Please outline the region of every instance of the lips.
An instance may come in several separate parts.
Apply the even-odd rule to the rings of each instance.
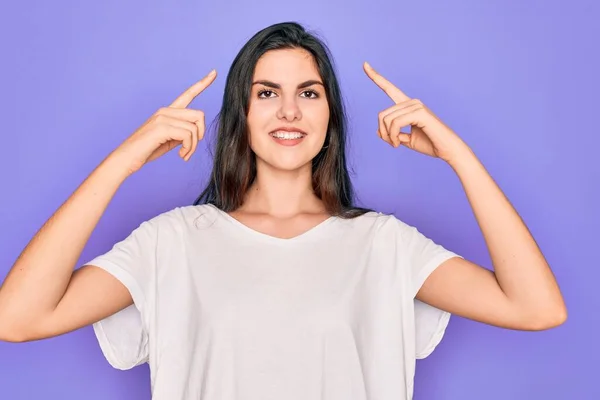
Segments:
[[[300,133],[304,135],[306,135],[308,134],[304,131],[298,128],[288,127],[279,127],[270,132],[270,134],[280,131],[292,133]]]

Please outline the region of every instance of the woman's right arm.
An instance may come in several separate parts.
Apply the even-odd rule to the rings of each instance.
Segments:
[[[115,193],[127,176],[125,165],[117,156],[110,156],[100,164],[43,226],[25,248],[8,274],[0,290],[0,340],[15,342],[25,341],[49,337],[81,327],[132,304],[132,299],[124,285],[108,273],[98,268],[85,266],[73,273],[74,266],[91,234]]]
[[[141,168],[144,164],[161,156],[181,143],[179,154],[187,162],[205,133],[204,114],[200,111],[186,108],[196,96],[214,81],[217,73],[211,73],[189,88],[168,107],[160,109],[97,167],[42,227],[24,249],[9,272],[0,289],[0,340],[14,342],[30,341],[59,335],[93,323],[111,315],[132,304],[132,298],[125,286],[108,272],[93,266],[84,266],[73,272],[77,261],[90,236],[117,190],[127,177]]]

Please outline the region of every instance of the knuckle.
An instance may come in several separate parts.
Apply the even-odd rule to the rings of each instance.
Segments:
[[[160,124],[165,122],[166,120],[166,116],[163,114],[158,114],[154,116],[153,119],[156,124]]]
[[[388,130],[389,130],[393,127],[394,123],[394,120],[389,118],[385,121],[385,123],[384,124],[387,129]]]

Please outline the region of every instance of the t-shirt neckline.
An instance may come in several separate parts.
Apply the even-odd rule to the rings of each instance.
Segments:
[[[249,234],[255,237],[279,243],[291,243],[307,239],[315,235],[336,220],[337,216],[331,216],[309,229],[300,234],[290,238],[281,238],[260,232],[244,224],[213,204],[207,203],[210,206],[224,219]]]

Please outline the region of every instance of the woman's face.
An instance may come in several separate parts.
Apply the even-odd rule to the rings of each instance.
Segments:
[[[311,54],[303,49],[271,50],[262,56],[257,63],[252,82],[249,109],[247,120],[250,137],[250,145],[257,158],[257,168],[261,168],[264,164],[279,170],[296,170],[307,165],[320,151],[325,141],[329,118],[329,109],[324,86]]]

